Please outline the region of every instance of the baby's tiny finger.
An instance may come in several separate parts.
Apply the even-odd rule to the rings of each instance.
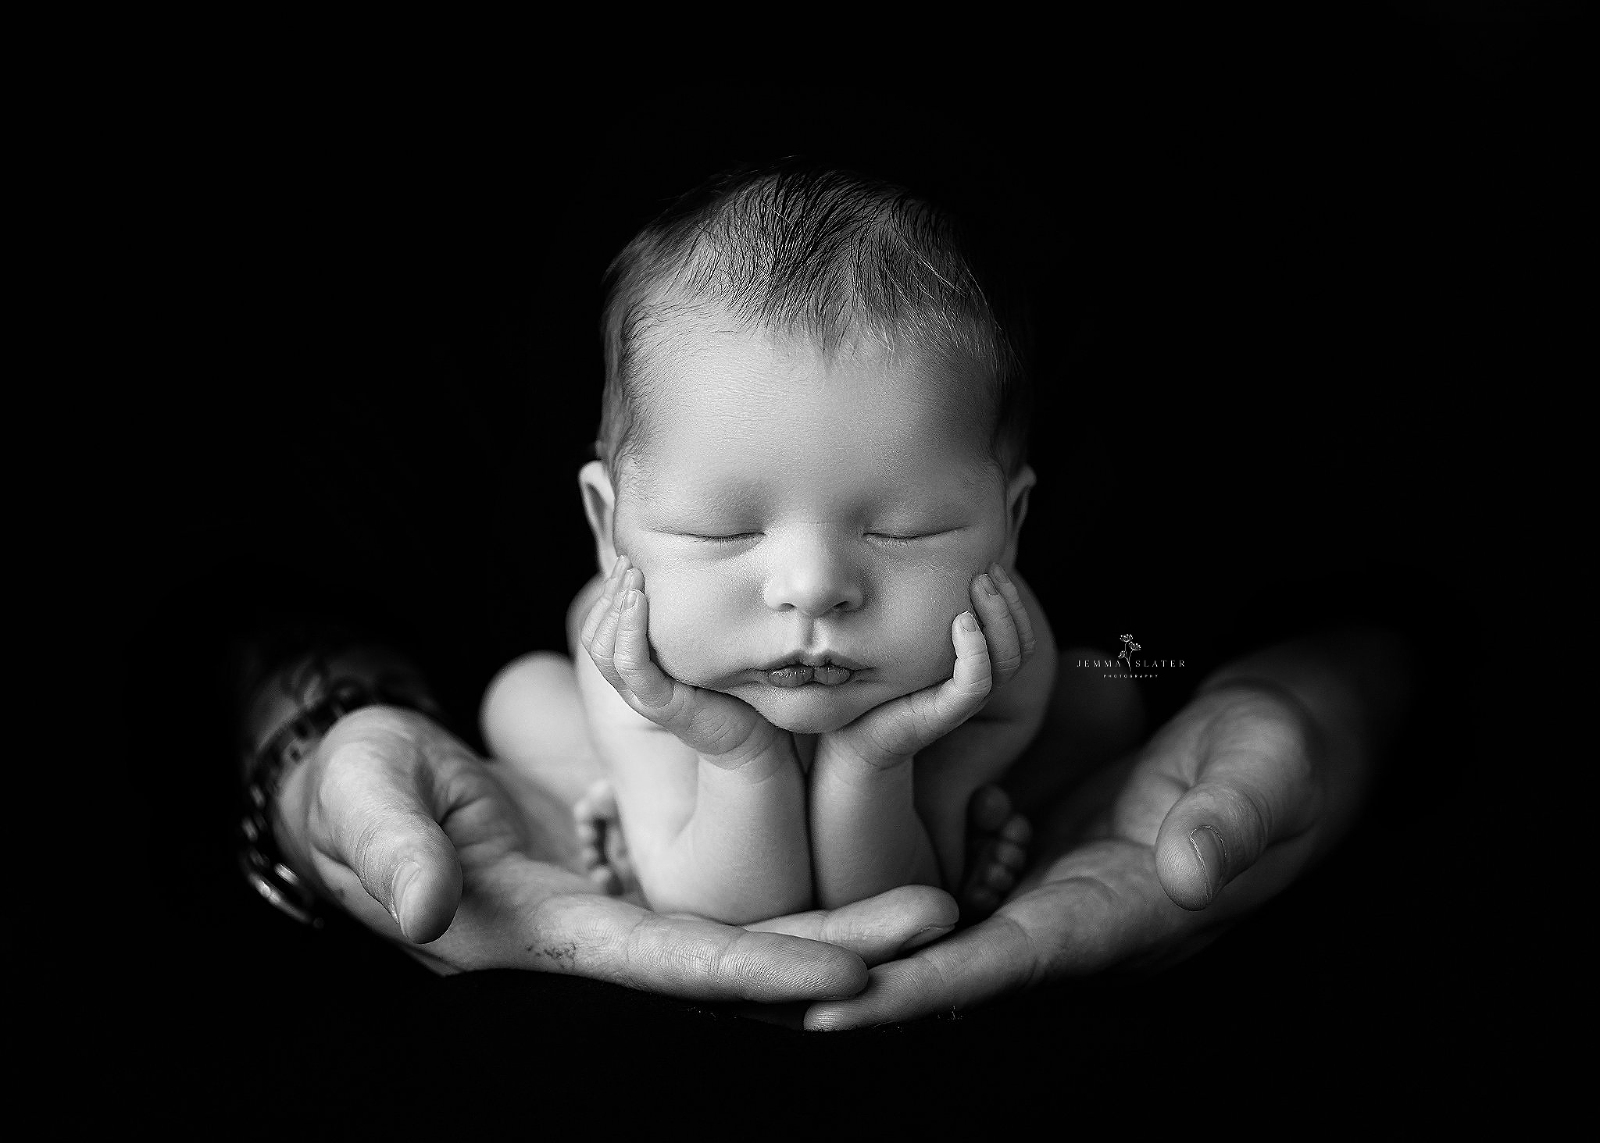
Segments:
[[[659,708],[667,704],[672,692],[671,680],[651,661],[648,639],[648,603],[643,591],[627,587],[619,598],[619,619],[615,656],[616,666],[629,691],[649,708]],[[629,577],[639,574],[634,570]]]
[[[596,641],[600,627],[607,616],[614,609],[615,597],[607,593],[596,599],[586,616],[580,636],[580,643],[586,648],[592,648]]]
[[[621,689],[623,683],[617,669],[617,635],[620,618],[620,599],[615,598],[603,609],[595,630],[585,646],[600,672],[612,686]]]
[[[961,711],[960,716],[963,720],[976,711],[993,687],[993,675],[989,646],[975,616],[969,611],[958,617],[953,626],[953,641],[957,656],[952,678],[941,688],[942,696],[947,693],[957,708],[970,708]]]
[[[1037,644],[1030,615],[1015,583],[997,562],[990,570],[991,577],[999,588],[1006,602],[1020,639],[1022,654],[1025,659],[1031,655]]]
[[[589,610],[580,633],[580,643],[586,647],[592,642],[603,619],[612,608],[616,598],[618,584],[629,563],[626,556],[618,555],[602,583],[602,590]]]
[[[970,593],[983,627],[996,686],[1002,685],[1012,677],[1023,664],[1022,644],[1007,601],[989,574],[985,573],[975,577]]]

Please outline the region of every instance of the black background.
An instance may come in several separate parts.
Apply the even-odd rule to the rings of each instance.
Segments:
[[[155,307],[175,382],[155,386],[135,520],[146,554],[129,595],[134,710],[161,708],[173,680],[204,672],[217,684],[202,738],[161,759],[145,801],[152,866],[171,875],[184,926],[147,1001],[182,1044],[167,1077],[202,1097],[170,1118],[250,1109],[247,1122],[450,1123],[464,1101],[484,1125],[538,1105],[661,1082],[695,1106],[750,1088],[803,1103],[867,1099],[889,1110],[1049,1103],[1069,1123],[1138,1092],[1205,1106],[1254,1090],[1325,1109],[1348,1093],[1401,1093],[1461,1110],[1516,1102],[1505,1030],[1521,1004],[1502,960],[1539,935],[1539,920],[1480,907],[1509,886],[1503,868],[1473,863],[1469,825],[1493,744],[1482,719],[1497,686],[1482,653],[1508,637],[1524,415],[1570,368],[1551,347],[1576,310],[1566,268],[1575,209],[1572,93],[1577,53],[1564,25],[1413,20],[1364,29],[1064,41],[1020,83],[994,86],[928,56],[873,68],[873,83],[821,77],[800,50],[767,68],[597,64],[584,80],[450,86],[414,72],[368,83],[265,72],[212,106],[185,100],[160,127],[159,209],[180,281]],[[1233,650],[1328,620],[1371,618],[1408,632],[1420,650],[1420,705],[1366,824],[1329,864],[1195,960],[1163,976],[1082,982],[906,1028],[819,1039],[598,985],[505,973],[438,981],[359,933],[298,931],[247,896],[230,864],[226,817],[232,772],[223,650],[261,612],[318,606],[405,637],[465,717],[490,672],[516,652],[561,646],[565,603],[594,569],[574,483],[598,421],[598,280],[612,254],[672,196],[728,163],[800,153],[852,164],[934,194],[1015,251],[1034,300],[1042,387],[1032,446],[1040,481],[1020,562],[1063,640],[1110,647],[1132,630],[1150,657],[1187,659],[1195,674],[1149,694],[1159,712]],[[259,1104],[247,1077],[258,1060],[292,1061],[291,1094]]]

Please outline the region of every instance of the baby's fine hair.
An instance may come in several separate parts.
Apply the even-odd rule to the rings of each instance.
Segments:
[[[640,430],[640,404],[649,384],[643,349],[671,329],[674,318],[716,305],[751,326],[804,335],[828,353],[851,335],[867,334],[891,346],[933,351],[942,361],[972,364],[987,382],[993,415],[991,452],[1010,476],[1024,464],[1031,390],[1021,312],[992,275],[982,274],[973,247],[943,210],[893,184],[847,171],[788,160],[779,164],[724,172],[678,200],[630,241],[607,269],[602,322],[606,375],[597,453],[615,479]]]

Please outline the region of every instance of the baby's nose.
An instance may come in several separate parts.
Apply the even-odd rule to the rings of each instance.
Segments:
[[[769,574],[764,597],[768,607],[777,611],[796,611],[813,618],[838,610],[855,610],[864,603],[865,591],[860,574],[845,554],[824,543],[807,542],[793,545],[776,560]]]

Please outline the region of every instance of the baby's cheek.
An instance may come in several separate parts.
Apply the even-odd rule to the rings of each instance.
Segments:
[[[950,678],[956,661],[950,628],[954,618],[971,607],[967,591],[972,576],[957,572],[931,575],[904,597],[895,626],[904,634],[898,642],[898,658],[907,680],[913,684],[908,690],[919,689]]]
[[[653,579],[647,578],[647,594],[649,598],[649,637],[655,659],[664,672],[681,681],[697,684],[720,673],[719,650],[726,646],[726,635],[719,639],[716,633],[727,629],[716,613],[715,596],[702,582],[698,588],[686,578],[658,573]]]

